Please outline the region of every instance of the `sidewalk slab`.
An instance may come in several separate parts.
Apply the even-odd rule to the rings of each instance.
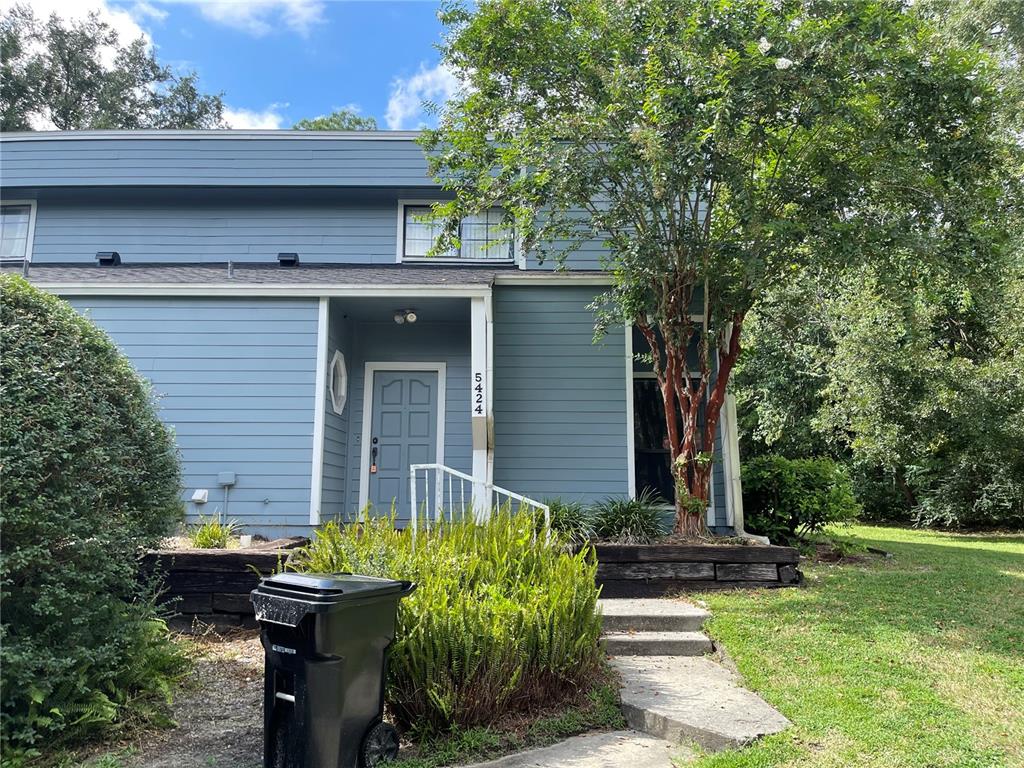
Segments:
[[[673,768],[673,757],[678,765],[693,758],[693,753],[684,747],[636,731],[615,731],[577,736],[547,747],[510,755],[487,762],[464,767],[469,768]]]
[[[658,656],[621,656],[612,659],[612,665],[621,675],[623,688],[621,692],[623,712],[630,727],[676,743],[695,742],[706,750],[715,751],[743,746],[763,736],[781,731],[790,725],[789,721],[757,695],[742,687],[736,675],[710,659],[702,657]]]

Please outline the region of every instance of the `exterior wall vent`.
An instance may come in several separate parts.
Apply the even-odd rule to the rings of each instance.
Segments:
[[[278,253],[277,257],[279,265],[283,267],[295,267],[299,265],[300,262],[298,253]]]
[[[121,257],[117,251],[111,251],[107,252],[96,252],[96,261],[99,266],[115,266],[121,264]]]

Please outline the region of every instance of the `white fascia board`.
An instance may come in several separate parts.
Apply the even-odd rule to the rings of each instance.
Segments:
[[[370,298],[407,297],[447,297],[464,298],[485,297],[491,290],[486,286],[436,285],[307,285],[297,286],[289,285],[171,284],[77,283],[35,283],[36,287],[52,293],[67,295],[197,296],[256,297],[362,297]]]
[[[611,285],[613,281],[611,275],[578,274],[522,271],[508,274],[500,273],[496,275],[494,281],[496,285],[535,285],[540,284],[563,285]]]

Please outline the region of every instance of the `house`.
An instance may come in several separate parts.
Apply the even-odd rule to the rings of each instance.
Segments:
[[[671,496],[662,410],[650,369],[633,359],[639,334],[621,327],[594,344],[591,302],[609,282],[600,269],[601,242],[581,248],[559,270],[500,240],[501,212],[490,211],[463,223],[461,251],[446,258],[425,258],[435,232],[420,216],[443,193],[430,178],[414,132],[319,133],[278,131],[87,132],[8,134],[0,138],[2,257],[6,268],[25,272],[33,283],[63,297],[105,329],[153,386],[163,417],[177,433],[189,515],[220,513],[258,534],[299,534],[330,518],[348,519],[368,504],[408,522],[412,493],[453,503],[466,490],[441,483],[410,482],[410,464],[440,464],[474,478],[470,495],[496,485],[534,499],[558,497],[588,501],[650,489]],[[730,531],[741,514],[734,409],[725,408],[707,522],[717,531]]]

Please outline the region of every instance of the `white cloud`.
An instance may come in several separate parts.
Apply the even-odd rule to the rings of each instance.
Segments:
[[[389,129],[396,130],[413,127],[422,127],[428,120],[423,107],[423,102],[428,101],[443,105],[458,89],[459,82],[452,71],[443,62],[429,69],[425,63],[421,63],[420,67],[416,74],[406,79],[396,78],[392,83],[392,90],[388,103],[385,118]]]
[[[316,24],[323,21],[324,4],[323,0],[156,0],[161,3],[178,3],[194,5],[204,18],[255,36],[263,36],[282,26],[305,37]]]
[[[158,22],[164,21],[168,15],[167,11],[157,7],[146,0],[139,0],[131,6],[130,14],[136,19],[140,20],[148,18]]]
[[[272,104],[262,111],[240,108],[233,108],[225,105],[224,118],[229,128],[238,129],[280,129],[285,118],[278,110],[287,106],[287,104]]]
[[[139,20],[147,16],[158,18],[148,10],[148,3],[143,2],[137,5],[138,13],[133,10],[110,5],[106,0],[31,0],[30,7],[39,21],[45,21],[53,14],[64,20],[85,20],[91,12],[96,12],[101,20],[110,25],[118,34],[122,46],[140,37],[144,38],[148,44],[152,45],[152,39],[148,32],[140,25]],[[5,12],[16,3],[12,0],[0,0],[0,10]],[[103,63],[109,66],[113,64],[113,53],[111,50],[109,63],[103,58]]]

